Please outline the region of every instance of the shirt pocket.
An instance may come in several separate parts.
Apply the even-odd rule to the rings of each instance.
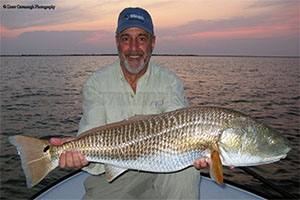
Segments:
[[[165,108],[164,103],[165,103],[163,99],[157,99],[149,101],[148,101],[144,104],[143,109],[143,114],[159,114],[163,113],[163,112]]]

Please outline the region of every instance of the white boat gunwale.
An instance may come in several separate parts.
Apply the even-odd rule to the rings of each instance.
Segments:
[[[201,178],[199,186],[200,199],[205,199],[209,197],[212,199],[217,196],[208,196],[211,195],[218,195],[215,190],[209,192],[211,186],[216,189],[223,194],[220,196],[224,198],[228,197],[237,199],[241,197],[234,195],[242,195],[242,196],[254,199],[271,199],[271,197],[266,194],[257,192],[244,186],[240,185],[228,180],[224,180],[224,185],[219,185],[210,179],[208,174],[201,173]],[[32,196],[30,199],[39,200],[41,199],[54,198],[53,194],[56,194],[62,192],[66,194],[65,189],[72,188],[72,191],[76,190],[76,194],[68,194],[69,196],[66,198],[72,198],[81,199],[84,194],[84,188],[83,184],[79,185],[78,184],[74,185],[69,185],[71,184],[70,180],[78,178],[82,179],[81,182],[90,175],[86,172],[80,169],[70,173],[47,186]],[[230,190],[230,196],[225,196],[227,195],[225,190]],[[232,191],[236,191],[236,194],[232,194]],[[72,187],[75,185],[76,189]],[[82,196],[78,195],[79,192]],[[211,192],[213,194],[207,194]],[[56,199],[59,199],[58,195]],[[59,196],[63,199],[64,197]],[[62,188],[67,187],[69,188]],[[78,196],[71,196],[76,195]]]

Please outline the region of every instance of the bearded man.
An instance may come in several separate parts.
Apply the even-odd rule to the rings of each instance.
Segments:
[[[155,45],[156,38],[154,34],[152,20],[149,14],[146,10],[139,8],[126,8],[119,15],[115,39],[119,57],[114,63],[95,72],[88,78],[83,87],[83,115],[80,121],[78,135],[90,129],[103,125],[124,120],[136,115],[158,114],[175,110],[188,106],[188,103],[181,80],[171,71],[154,63],[150,62],[151,55]],[[104,168],[102,164],[96,163],[88,163],[83,155],[75,151],[67,151],[60,156],[60,167],[81,167],[86,166],[83,169],[94,175],[89,177],[85,182],[86,193],[84,199],[196,199],[198,198],[198,187],[200,176],[199,172],[194,168],[189,168],[179,172],[167,174],[161,174],[133,171],[129,171],[119,177],[111,183],[107,183],[104,173]],[[59,139],[52,138],[50,143],[59,145],[74,138]],[[204,167],[208,164],[203,159],[200,159],[194,163],[196,168]]]

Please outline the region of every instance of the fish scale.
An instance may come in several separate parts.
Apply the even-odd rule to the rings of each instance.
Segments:
[[[102,162],[132,169],[145,170],[142,168],[152,162],[151,168],[147,167],[147,170],[159,172],[168,172],[191,165],[194,161],[195,157],[199,158],[206,155],[201,154],[203,150],[201,143],[207,144],[217,140],[218,134],[207,137],[207,135],[202,127],[213,129],[216,134],[221,127],[216,124],[221,124],[221,122],[216,122],[210,119],[217,117],[209,113],[204,112],[202,110],[190,108],[185,110],[177,111],[136,121],[119,127],[114,128],[97,130],[92,134],[86,135],[76,141],[81,144],[82,148],[78,149],[82,153],[95,162]],[[67,147],[62,146],[61,148],[66,149],[70,148],[69,144],[65,144]],[[126,166],[121,164],[125,160],[132,162],[126,162]],[[167,166],[167,163],[171,163],[173,167]],[[180,162],[181,158],[185,162]],[[219,113],[215,113],[217,116]]]
[[[156,115],[138,116],[119,122],[99,127],[86,131],[73,140],[59,146],[53,146],[48,141],[26,136],[9,136],[9,141],[16,146],[21,156],[22,166],[25,173],[28,187],[32,187],[45,177],[51,170],[57,167],[60,155],[65,151],[75,149],[85,155],[86,159],[91,162],[97,162],[105,164],[107,181],[111,181],[128,169],[155,172],[174,172],[192,165],[198,159],[202,157],[211,159],[210,171],[211,177],[219,183],[223,183],[223,174],[222,165],[233,166],[250,166],[271,163],[285,157],[287,153],[291,148],[289,141],[273,129],[250,117],[239,112],[224,108],[214,107],[194,106]]]

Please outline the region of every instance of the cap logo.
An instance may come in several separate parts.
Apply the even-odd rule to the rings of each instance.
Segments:
[[[143,16],[135,14],[126,14],[124,17],[125,20],[138,20],[144,22],[144,20],[145,20]]]

